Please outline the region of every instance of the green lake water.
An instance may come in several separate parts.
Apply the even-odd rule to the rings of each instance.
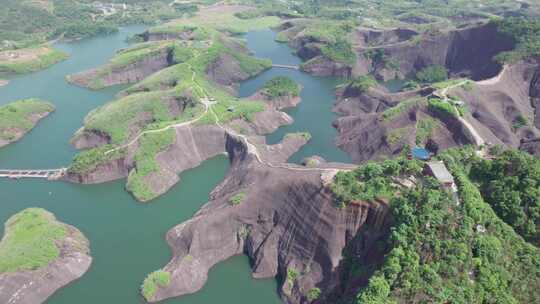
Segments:
[[[205,162],[199,167],[182,174],[182,181],[168,193],[148,204],[137,203],[124,189],[125,180],[98,185],[85,186],[60,182],[49,182],[41,180],[14,180],[0,179],[0,223],[4,222],[12,215],[28,207],[42,207],[54,213],[58,219],[78,227],[90,240],[93,263],[89,271],[79,280],[60,290],[46,302],[51,304],[144,303],[138,292],[140,285],[147,274],[165,265],[170,257],[170,251],[164,239],[166,231],[191,217],[208,199],[208,194],[224,177],[229,165],[226,157],[221,156]],[[119,33],[70,43],[62,43],[55,45],[71,55],[69,59],[43,71],[10,79],[10,84],[0,88],[0,105],[22,98],[37,97],[51,101],[57,108],[56,112],[40,122],[38,126],[21,140],[0,150],[0,169],[55,168],[66,166],[76,152],[69,144],[69,140],[76,130],[81,127],[84,116],[93,109],[112,99],[122,87],[93,91],[69,85],[64,76],[105,63],[117,50],[127,46],[125,38],[144,29],[144,27],[124,27]],[[279,69],[272,69],[242,85],[240,92],[243,96],[249,95],[268,79],[276,75],[288,75],[303,84],[302,102],[298,108],[288,111],[296,122],[291,126],[284,127],[268,137],[270,143],[278,142],[286,132],[309,131],[313,136],[312,141],[290,159],[297,162],[306,156],[317,154],[334,161],[347,161],[348,157],[333,145],[335,131],[330,124],[336,117],[330,110],[334,99],[333,92],[337,79],[313,77],[298,71]],[[213,268],[206,286],[198,293],[167,301],[163,303],[199,304],[206,303],[245,303],[280,304],[276,291],[277,287],[275,280],[252,280],[247,257],[235,257]],[[272,58],[275,63],[300,63],[287,46],[273,42],[274,33],[269,30],[247,34],[248,45],[258,56]]]

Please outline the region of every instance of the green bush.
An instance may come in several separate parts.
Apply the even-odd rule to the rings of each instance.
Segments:
[[[319,299],[320,295],[321,295],[321,291],[320,289],[315,287],[316,288],[311,288],[308,292],[307,296],[307,300],[311,302],[316,300]]]
[[[361,93],[365,92],[369,89],[377,85],[377,82],[373,76],[369,75],[364,75],[356,78],[350,81],[348,85],[349,88],[354,90],[357,92]]]
[[[267,96],[271,98],[287,97],[288,96],[296,97],[299,96],[300,90],[299,85],[295,81],[288,77],[283,76],[279,76],[273,78],[266,83],[263,88],[263,93]]]
[[[158,270],[148,275],[146,279],[145,279],[141,288],[142,289],[142,293],[146,300],[151,300],[152,298],[160,287],[167,287],[170,283],[171,275],[168,271]]]
[[[416,77],[420,82],[425,83],[433,83],[440,82],[444,81],[448,79],[448,73],[447,69],[443,66],[439,65],[433,65],[425,68],[416,73]]]
[[[454,106],[448,102],[435,98],[433,98],[428,100],[428,108],[432,111],[444,115],[442,116],[453,117],[457,117],[459,116]]]
[[[245,192],[242,192],[238,193],[229,198],[229,203],[234,206],[241,204],[244,200],[246,196],[246,194]]]

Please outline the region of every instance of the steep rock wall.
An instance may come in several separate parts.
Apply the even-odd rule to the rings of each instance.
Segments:
[[[400,42],[384,46],[368,48],[360,47],[356,50],[360,53],[358,65],[364,65],[371,66],[380,77],[386,80],[390,76],[396,75],[402,78],[415,73],[425,67],[432,65],[443,65],[454,75],[467,76],[475,80],[487,79],[494,76],[500,71],[501,66],[492,60],[498,53],[513,49],[513,42],[511,38],[499,33],[495,24],[489,23],[448,32],[422,36],[421,40]],[[387,58],[391,58],[399,64],[399,69],[391,73],[382,65],[375,63],[364,54],[370,49],[381,49]]]
[[[339,287],[339,270],[343,249],[362,231],[369,231],[361,241],[367,247],[372,247],[374,241],[387,236],[389,224],[388,208],[384,203],[354,204],[345,209],[338,209],[323,184],[320,171],[297,171],[280,168],[271,168],[257,162],[240,140],[230,137],[227,144],[232,166],[225,180],[211,193],[211,200],[192,219],[171,229],[167,234],[167,240],[173,252],[173,257],[164,270],[171,273],[171,282],[167,287],[159,288],[152,302],[195,292],[206,282],[209,269],[216,264],[238,254],[247,254],[252,260],[253,276],[257,278],[287,277],[287,271],[296,271],[299,276],[293,281],[281,280],[280,293],[285,303],[307,303],[306,292],[317,285],[325,293]],[[233,206],[228,201],[230,197],[242,191],[247,195],[239,205]]]

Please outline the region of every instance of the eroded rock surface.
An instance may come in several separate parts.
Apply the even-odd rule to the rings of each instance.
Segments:
[[[167,240],[173,252],[173,259],[162,269],[171,273],[171,283],[166,287],[160,288],[151,300],[158,301],[195,292],[202,288],[207,279],[209,269],[216,264],[238,254],[247,254],[252,260],[253,276],[257,278],[286,277],[289,270],[299,274],[294,280],[280,280],[280,295],[286,303],[307,303],[306,293],[312,288],[319,287],[325,296],[335,290],[346,288],[339,283],[343,251],[347,246],[360,258],[367,258],[376,251],[374,242],[388,234],[391,221],[386,203],[380,202],[370,204],[358,202],[343,209],[338,208],[324,184],[323,178],[327,171],[293,165],[269,166],[258,161],[240,138],[230,137],[227,144],[232,166],[226,178],[211,194],[211,200],[191,219],[171,229],[167,234]],[[244,199],[237,205],[232,205],[229,198],[239,193],[245,193]],[[281,155],[280,160],[286,159],[293,151]],[[279,159],[273,159],[274,165]]]

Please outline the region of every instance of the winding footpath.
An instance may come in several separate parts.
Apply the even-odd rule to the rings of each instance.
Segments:
[[[484,139],[482,137],[477,131],[472,124],[459,115],[458,114],[458,119],[469,131],[473,137],[476,145],[478,146],[482,146],[486,143]],[[462,86],[466,84],[469,80],[463,80],[463,81],[456,83],[452,85],[448,86],[441,90],[439,94],[443,97],[445,102],[449,102],[448,91],[454,88]],[[457,113],[459,113],[457,108],[454,104],[454,109],[455,109]],[[501,72],[498,77],[502,74]]]

